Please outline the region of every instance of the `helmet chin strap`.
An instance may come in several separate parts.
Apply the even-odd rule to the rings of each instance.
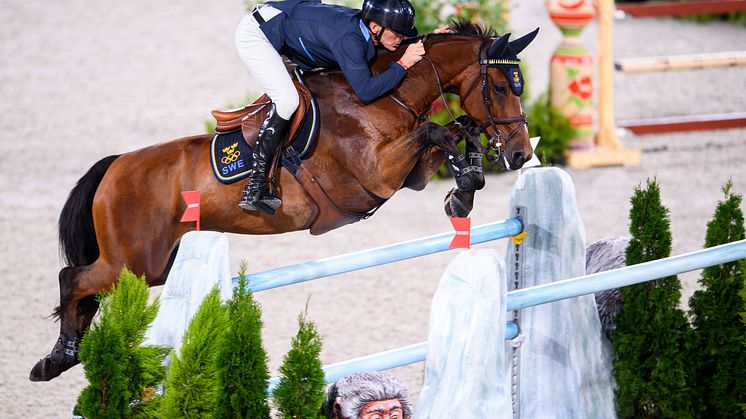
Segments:
[[[381,44],[381,38],[386,28],[382,26],[381,25],[381,30],[377,33],[379,34],[372,34],[373,39],[374,39],[376,44]]]

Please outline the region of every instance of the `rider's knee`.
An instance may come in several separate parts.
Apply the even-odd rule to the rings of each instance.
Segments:
[[[295,87],[291,82],[290,87],[280,92],[279,98],[275,102],[277,114],[284,119],[289,120],[299,105],[299,96]]]

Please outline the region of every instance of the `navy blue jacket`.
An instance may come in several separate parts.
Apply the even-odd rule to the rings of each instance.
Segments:
[[[374,76],[371,73],[369,63],[376,57],[376,50],[369,31],[360,18],[360,10],[334,5],[323,4],[318,0],[289,0],[267,3],[284,12],[259,26],[277,51],[287,56],[303,69],[339,67],[356,94],[362,102],[368,104],[383,96],[400,83],[407,73],[403,67],[396,63],[391,63],[386,71]]]

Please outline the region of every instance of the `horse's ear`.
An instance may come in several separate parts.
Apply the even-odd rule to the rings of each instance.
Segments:
[[[509,39],[510,33],[507,33],[496,40],[495,40],[489,48],[487,52],[487,57],[498,58],[502,57],[509,43],[508,41]]]
[[[539,31],[538,26],[535,30],[517,39],[510,42],[510,47],[512,52],[517,55],[527,47],[535,38]]]

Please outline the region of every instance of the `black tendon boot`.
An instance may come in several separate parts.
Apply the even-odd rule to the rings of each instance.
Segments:
[[[271,102],[269,111],[258,133],[256,146],[253,155],[253,168],[239,205],[243,209],[250,211],[260,210],[272,215],[282,202],[278,197],[270,195],[268,185],[267,174],[276,154],[280,148],[288,126],[289,121],[284,119],[277,114],[275,104]]]

